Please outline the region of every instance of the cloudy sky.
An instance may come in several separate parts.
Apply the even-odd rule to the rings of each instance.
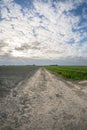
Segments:
[[[66,64],[87,65],[87,0],[0,0],[0,64],[34,64],[32,63],[39,64]]]

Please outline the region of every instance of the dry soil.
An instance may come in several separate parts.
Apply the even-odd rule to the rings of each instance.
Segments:
[[[87,130],[87,94],[84,89],[87,89],[87,85],[83,85],[85,86],[83,88],[81,83],[76,84],[71,82],[72,81],[66,81],[52,74],[46,70],[42,68],[40,68],[32,77],[28,79],[22,85],[21,83],[11,90],[11,91],[9,95],[5,97],[0,99],[0,130]]]

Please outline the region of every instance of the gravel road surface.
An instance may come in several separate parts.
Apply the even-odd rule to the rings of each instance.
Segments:
[[[85,88],[87,91],[87,85],[85,85],[84,89],[79,85],[81,84],[75,84],[70,81],[66,81],[62,79],[42,68],[40,68],[32,77],[28,79],[22,85],[21,83],[11,90],[11,91],[10,95],[0,99],[0,130],[87,130],[87,94],[84,90]]]

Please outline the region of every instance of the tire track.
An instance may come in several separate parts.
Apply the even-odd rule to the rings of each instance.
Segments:
[[[59,79],[54,75],[42,68],[40,68],[32,77],[27,80],[25,84],[23,84],[16,89],[17,93],[15,96],[12,93],[1,101],[0,106],[0,130],[87,130],[87,104],[86,100],[83,100],[82,96],[78,95],[71,87],[61,80]]]

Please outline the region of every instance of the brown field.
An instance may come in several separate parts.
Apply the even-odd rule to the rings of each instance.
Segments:
[[[87,81],[77,81],[79,82],[74,81],[66,80],[59,76],[50,73],[50,72],[43,68],[36,67],[32,67],[26,66],[28,67],[18,67],[20,68],[12,67],[13,68],[8,67],[2,68],[0,72],[0,130],[87,130]]]

